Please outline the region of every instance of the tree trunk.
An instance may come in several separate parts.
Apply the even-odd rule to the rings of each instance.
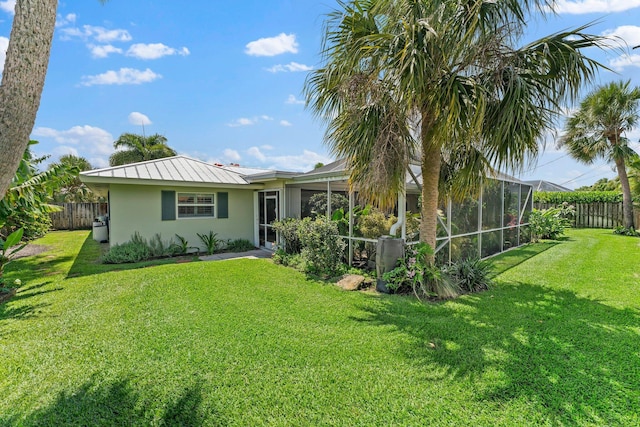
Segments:
[[[620,157],[616,157],[615,162],[623,194],[623,221],[625,229],[634,227],[633,203],[632,199],[630,186],[626,170],[626,167],[624,159]]]
[[[17,0],[0,90],[0,200],[3,198],[15,174],[29,141],[39,106],[47,70],[56,17],[57,0]]]
[[[436,246],[437,227],[438,217],[438,193],[441,163],[441,151],[439,146],[433,142],[429,136],[430,124],[423,114],[421,129],[422,150],[421,169],[423,182],[422,191],[422,203],[421,212],[422,220],[420,226],[420,241],[426,243],[435,250]],[[433,263],[433,257],[429,260]]]

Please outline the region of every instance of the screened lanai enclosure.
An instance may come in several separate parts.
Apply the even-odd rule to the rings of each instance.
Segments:
[[[391,213],[384,213],[366,207],[359,201],[357,192],[349,192],[344,161],[339,161],[294,178],[287,185],[287,216],[298,217],[325,215],[338,221],[340,233],[348,243],[350,263],[361,263],[375,260],[375,246],[379,236],[389,234],[404,238],[407,244],[416,244],[419,240],[419,199],[421,179],[418,166],[412,168],[412,173],[408,174],[404,194],[399,195],[399,206]],[[533,206],[532,186],[507,175],[499,174],[493,178],[486,180],[479,194],[467,197],[464,201],[448,201],[440,206],[437,239],[436,258],[440,264],[470,258],[485,258],[528,242],[530,238],[528,219]]]

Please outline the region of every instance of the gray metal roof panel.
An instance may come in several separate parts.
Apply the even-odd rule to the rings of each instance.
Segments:
[[[149,161],[82,172],[82,175],[93,177],[138,179],[171,181],[218,184],[237,184],[241,185],[249,183],[239,173],[184,156],[183,155]]]

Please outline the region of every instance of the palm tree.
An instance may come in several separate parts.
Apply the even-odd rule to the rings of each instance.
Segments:
[[[85,203],[98,201],[99,197],[88,188],[79,178],[79,172],[91,170],[93,167],[87,159],[82,157],[69,154],[67,155],[62,155],[57,162],[49,165],[49,169],[61,166],[65,167],[68,171],[73,171],[73,179],[70,180],[59,189],[54,196],[55,202],[62,202]]]
[[[328,126],[325,137],[334,154],[346,158],[351,171],[350,182],[363,196],[381,206],[391,206],[403,183],[408,164],[415,159],[420,163],[423,183],[420,239],[434,248],[436,243],[437,212],[442,174],[446,178],[441,191],[469,192],[479,188],[479,181],[495,167],[520,169],[527,156],[537,156],[540,136],[552,125],[561,104],[576,97],[581,84],[592,79],[599,65],[582,54],[580,49],[600,44],[601,39],[584,33],[585,27],[563,32],[517,47],[518,36],[522,35],[529,15],[536,11],[543,12],[545,0],[467,1],[425,0],[348,0],[340,3],[340,9],[328,15],[323,52],[323,66],[310,74],[305,85],[307,104]]]
[[[17,0],[15,7],[15,13],[0,88],[0,164],[0,200],[5,194],[17,170],[29,141],[29,136],[34,125],[46,74],[56,17],[57,0]]]
[[[630,88],[630,81],[625,82],[612,82],[596,89],[583,99],[578,109],[567,121],[565,125],[565,132],[558,145],[566,147],[573,158],[589,165],[599,158],[604,158],[615,163],[623,195],[623,219],[625,229],[634,227],[633,207],[630,186],[626,168],[626,162],[637,155],[628,144],[628,139],[623,135],[638,123],[638,104],[640,100],[640,87]]]
[[[123,133],[114,143],[114,148],[119,149],[125,148],[124,150],[118,151],[111,155],[109,160],[110,166],[115,166],[162,158],[174,156],[178,153],[168,146],[166,137],[156,134],[147,137],[140,135],[129,133]]]
[[[35,122],[47,70],[56,18],[57,0],[16,0],[15,11],[0,87],[0,169],[0,201],[2,199],[10,185],[19,166],[24,152],[29,144],[29,138]]]
[[[640,198],[640,155],[636,155],[631,158],[627,163],[629,167],[628,175],[629,175],[630,186],[632,197],[636,197]]]

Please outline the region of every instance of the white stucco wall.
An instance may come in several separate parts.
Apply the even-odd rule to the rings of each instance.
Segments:
[[[111,184],[110,189],[110,245],[119,244],[129,241],[133,233],[137,231],[144,237],[149,239],[159,232],[163,240],[175,239],[176,233],[188,240],[190,246],[197,246],[204,250],[204,245],[195,233],[208,234],[211,229],[220,239],[246,239],[254,242],[254,219],[253,190],[175,187]],[[229,218],[180,218],[170,221],[162,221],[161,191],[174,191],[178,193],[213,193],[224,192],[228,193],[228,206]],[[216,195],[216,211],[218,201]]]

